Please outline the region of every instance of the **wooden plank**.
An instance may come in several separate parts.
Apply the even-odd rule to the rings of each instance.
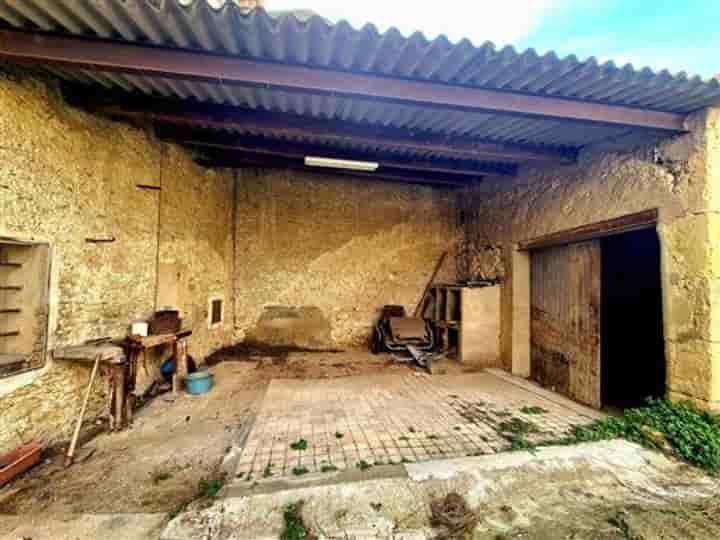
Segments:
[[[461,301],[461,322],[459,338],[459,356],[462,363],[484,368],[501,366],[500,328],[501,304],[501,286],[492,286],[490,287],[464,288],[458,291]]]
[[[22,267],[22,263],[10,262],[0,262],[0,267],[10,267],[17,268]]]
[[[117,345],[111,344],[102,344],[100,345],[83,345],[58,348],[53,351],[53,359],[58,360],[73,361],[87,363],[93,363],[98,355],[100,355],[101,362],[105,363],[116,364],[125,363],[126,357],[123,348]]]
[[[146,348],[146,349],[168,344],[172,344],[176,342],[177,338],[176,334],[158,334],[160,335],[140,336],[131,336],[127,338],[134,346]]]
[[[24,364],[27,360],[27,356],[23,355],[11,354],[0,354],[0,366],[12,366],[18,364]]]
[[[263,62],[178,49],[168,49],[136,44],[5,30],[0,30],[0,58],[11,62],[40,64],[95,71],[125,73],[228,85],[247,85],[307,92],[385,100],[416,105],[535,117],[541,117],[672,131],[684,131],[686,115],[645,109],[499,91],[414,80],[401,79],[275,63]]]
[[[20,291],[24,288],[21,286],[10,286],[2,285],[4,286],[0,286],[0,290],[3,291]]]
[[[7,332],[0,332],[0,337],[15,337],[20,335],[20,332],[18,331],[9,331]]]
[[[23,311],[19,308],[8,308],[6,309],[0,309],[0,314],[15,314],[20,313]]]
[[[658,219],[658,209],[650,209],[642,212],[591,224],[553,233],[518,243],[518,250],[532,250],[574,243],[656,226]]]
[[[601,407],[600,336],[600,301],[601,257],[599,241],[595,240],[566,246],[558,246],[532,253],[531,290],[531,377],[542,385],[580,402],[597,408]]]
[[[240,132],[275,138],[313,138],[324,143],[375,147],[380,146],[407,152],[440,154],[455,159],[497,161],[571,163],[576,161],[577,153],[572,150],[537,147],[529,145],[502,143],[479,140],[475,137],[449,136],[426,131],[408,130],[384,126],[372,126],[350,122],[318,119],[289,114],[258,111],[236,107],[179,103],[163,99],[144,98],[140,100],[123,95],[79,91],[75,88],[65,92],[66,99],[73,104],[90,111],[144,122],[153,121],[158,124]]]

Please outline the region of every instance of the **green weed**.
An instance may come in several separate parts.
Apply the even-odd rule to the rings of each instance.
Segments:
[[[224,481],[220,479],[201,479],[198,484],[198,492],[201,497],[211,498],[215,498],[220,491],[224,485]]]
[[[308,445],[307,440],[303,439],[299,439],[299,440],[295,442],[290,444],[290,448],[293,450],[299,451],[303,451],[307,449]]]
[[[280,540],[305,540],[311,538],[310,533],[307,528],[302,517],[302,511],[303,501],[286,505],[283,510],[284,527],[280,536]]]
[[[525,406],[519,411],[525,414],[532,415],[537,415],[544,414],[548,413],[548,411],[538,406]]]
[[[692,403],[675,403],[665,400],[650,400],[647,406],[628,410],[621,416],[602,419],[585,426],[576,426],[570,436],[548,442],[548,444],[571,444],[604,440],[616,438],[623,438],[653,449],[663,449],[667,446],[676,455],[687,462],[714,474],[720,473],[720,417],[711,413],[698,410]]]
[[[360,461],[356,463],[356,467],[362,471],[365,471],[371,468],[372,466],[371,464],[364,460],[360,460]]]

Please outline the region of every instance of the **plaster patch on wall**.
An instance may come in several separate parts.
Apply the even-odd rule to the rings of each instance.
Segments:
[[[331,330],[330,323],[320,309],[314,306],[266,306],[263,311],[255,326],[247,331],[246,342],[274,346],[282,346],[315,349],[325,347],[331,340]]]

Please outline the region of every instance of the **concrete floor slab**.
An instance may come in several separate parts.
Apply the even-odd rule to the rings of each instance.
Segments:
[[[167,514],[79,514],[60,516],[54,519],[48,519],[44,516],[9,516],[5,515],[0,517],[3,521],[3,528],[9,532],[0,536],[0,540],[16,540],[21,539],[44,540],[72,539],[83,540],[95,539],[112,540],[153,540],[158,538],[167,520]]]
[[[523,381],[489,372],[431,376],[418,372],[407,372],[403,374],[376,374],[329,380],[273,380],[269,386],[249,437],[237,461],[237,477],[249,483],[316,472],[328,472],[376,465],[423,461],[494,453],[509,449],[508,433],[503,433],[502,424],[516,420],[532,427],[527,439],[534,442],[560,437],[577,425],[588,424],[602,414]]]
[[[308,527],[322,539],[361,539],[433,538],[429,517],[430,501],[452,492],[462,495],[479,518],[474,538],[484,540],[502,538],[529,538],[547,540],[560,538],[591,539],[620,539],[628,537],[626,527],[631,527],[645,538],[688,539],[720,538],[720,514],[707,511],[720,487],[720,481],[664,455],[621,440],[564,447],[546,447],[533,452],[517,452],[404,465],[407,474],[377,478],[368,470],[365,478],[317,484],[319,475],[262,493],[227,497],[210,508],[181,515],[169,524],[162,536],[163,540],[187,540],[194,538],[233,540],[278,538],[283,526],[283,510],[286,505],[303,501],[302,515]]]

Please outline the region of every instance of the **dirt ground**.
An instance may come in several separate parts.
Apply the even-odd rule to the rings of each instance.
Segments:
[[[528,527],[521,527],[509,533],[488,532],[476,534],[476,540],[507,540],[522,539],[545,540],[570,539],[579,540],[716,540],[720,531],[720,505],[715,501],[705,499],[700,501],[679,502],[665,505],[653,506],[636,504],[612,507],[602,506],[598,507],[590,506],[573,508],[566,507],[567,513],[565,519],[537,519]],[[498,510],[498,514],[513,514],[512,508],[504,510]]]
[[[80,461],[91,452],[87,459],[66,470],[62,465],[63,457],[59,450],[47,456],[44,463],[0,490],[0,514],[29,514],[171,512],[197,495],[200,481],[215,478],[220,463],[228,448],[246,436],[268,383],[274,378],[299,378],[320,379],[383,372],[405,372],[412,368],[394,363],[388,355],[375,356],[361,351],[326,353],[260,351],[254,353],[232,351],[216,359],[213,369],[217,386],[206,396],[179,395],[175,400],[170,393],[155,398],[137,413],[132,428],[120,434],[103,433],[84,445],[78,453]],[[445,362],[439,372],[462,372],[457,363]]]
[[[315,353],[304,352],[228,351],[212,369],[216,376],[216,387],[206,396],[179,395],[175,400],[170,393],[155,398],[138,412],[132,428],[120,434],[103,433],[84,444],[79,453],[81,461],[69,469],[63,469],[61,453],[49,454],[44,463],[0,490],[0,514],[6,514],[7,519],[0,518],[0,538],[16,538],[17,522],[41,524],[53,519],[67,521],[70,515],[93,515],[116,514],[133,515],[172,514],[197,497],[201,481],[217,478],[219,466],[228,449],[247,438],[270,381],[274,379],[319,379],[376,374],[406,373],[413,368],[395,363],[386,355],[374,356],[362,351]],[[512,524],[503,534],[491,533],[479,538],[582,539],[625,539],[718,538],[720,533],[720,507],[715,499],[687,499],[659,504],[609,504],[601,499],[562,493],[562,497],[551,504],[555,511],[543,519],[543,501],[537,501],[537,511],[526,521],[515,515],[512,504],[483,508],[484,517],[487,522]],[[467,371],[457,363],[446,361],[438,365],[438,373],[452,375]]]

